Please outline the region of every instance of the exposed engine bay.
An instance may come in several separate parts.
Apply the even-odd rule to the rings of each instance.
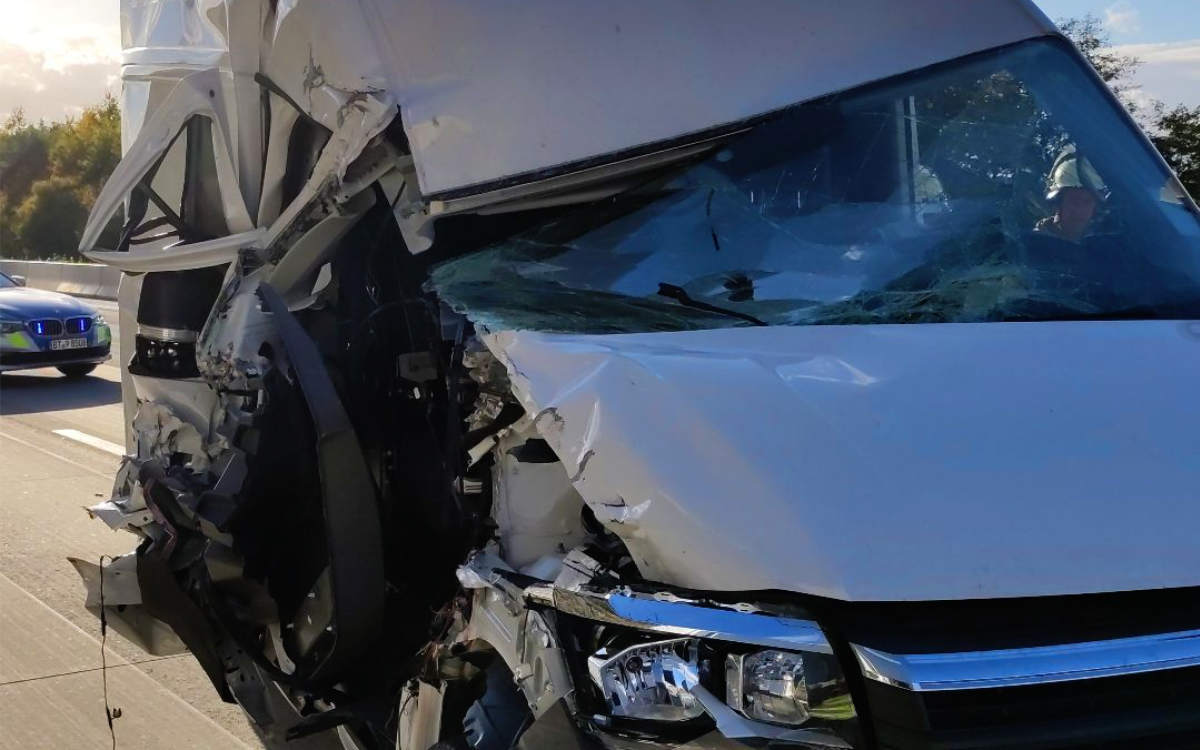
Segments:
[[[911,0],[902,27],[876,22],[894,3],[714,5],[689,34],[664,33],[694,9],[688,1],[591,7],[539,0],[514,7],[392,1],[125,0],[124,158],[97,199],[80,250],[125,272],[120,292],[127,450],[110,498],[89,512],[138,538],[136,550],[102,567],[74,560],[88,588],[87,606],[152,655],[192,652],[222,699],[241,705],[267,748],[682,748],[874,746],[873,726],[926,720],[901,656],[950,648],[928,634],[969,614],[976,626],[1031,616],[1018,602],[1095,594],[1103,611],[1121,610],[1105,594],[1194,587],[1197,545],[1179,510],[1196,484],[1196,463],[1161,446],[1193,430],[1196,351],[1175,332],[1174,316],[1193,302],[1180,250],[1196,209],[1159,164],[1117,162],[1138,149],[1100,147],[1122,124],[1076,58],[1025,0]],[[1086,247],[1044,231],[1045,169],[1087,154],[1110,184]],[[1115,372],[1113,360],[1176,361],[1147,400],[1118,399],[1045,373]],[[1138,309],[1134,356],[1113,358],[1108,329],[1067,324]],[[1155,424],[1156,439],[1123,445],[1116,463],[1107,426]],[[969,654],[1029,645],[967,625]],[[1040,614],[1049,632],[1087,616],[1075,600]],[[693,82],[720,47],[722,83],[696,96]],[[1124,250],[1133,240],[1162,250],[1159,265]],[[1120,556],[1090,538],[1122,539]],[[975,688],[951,675],[934,688]]]
[[[624,543],[614,532],[636,509],[603,506],[602,521],[575,488],[590,457],[584,449],[568,469],[555,452],[563,418],[552,408],[531,414],[514,393],[499,341],[439,300],[425,281],[439,247],[419,256],[395,250],[405,243],[394,213],[404,189],[405,142],[389,129],[364,151],[378,177],[356,194],[320,203],[307,220],[312,234],[351,210],[357,220],[332,246],[308,256],[245,250],[223,267],[145,273],[140,279],[135,354],[127,366],[138,398],[131,425],[135,451],[122,462],[112,498],[90,509],[97,518],[141,538],[136,550],[99,570],[78,560],[94,612],[103,606],[110,625],[154,655],[191,650],[223,699],[241,704],[267,746],[336,735],[346,747],[508,746],[535,719],[554,709],[563,713],[538,731],[579,732],[571,716],[604,697],[576,691],[581,680],[599,690],[585,663],[568,659],[560,641],[569,632],[580,654],[636,648],[655,618],[611,610],[608,593],[650,601],[662,588],[628,589],[643,580]],[[682,739],[713,730],[688,692],[665,702],[688,705]],[[486,231],[488,225],[475,217],[439,225],[440,236]],[[673,623],[671,647],[695,650],[698,643]],[[477,700],[486,693],[494,704],[484,711]],[[529,748],[549,741],[531,734]]]

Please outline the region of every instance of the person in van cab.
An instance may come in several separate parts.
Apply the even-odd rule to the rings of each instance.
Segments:
[[[1100,206],[1106,198],[1107,190],[1101,177],[1088,160],[1073,149],[1067,149],[1057,158],[1049,173],[1046,199],[1054,209],[1053,215],[1040,220],[1035,227],[1035,232],[1051,235],[1072,243],[1079,243],[1086,236]]]

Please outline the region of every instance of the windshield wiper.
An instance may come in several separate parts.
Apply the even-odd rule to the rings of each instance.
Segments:
[[[693,298],[681,287],[666,283],[659,283],[658,295],[672,299],[687,307],[714,313],[743,320],[759,326],[766,326],[770,324],[758,318],[748,314],[710,304]]]

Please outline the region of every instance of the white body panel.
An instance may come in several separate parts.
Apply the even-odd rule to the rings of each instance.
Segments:
[[[415,158],[422,191],[428,195],[530,173],[735,122],[794,103],[1022,39],[1052,33],[1052,24],[1026,0],[765,0],[755,3],[681,0],[586,3],[539,0],[517,3],[481,3],[468,0],[363,0],[377,10],[381,50]]]
[[[517,391],[598,517],[624,538],[647,578],[700,589],[781,589],[849,600],[928,600],[1032,596],[1200,585],[1200,446],[1195,439],[1200,418],[1200,325],[1151,321],[1112,323],[957,324],[736,329],[664,334],[581,336],[505,333],[490,336],[489,344],[508,365]]]

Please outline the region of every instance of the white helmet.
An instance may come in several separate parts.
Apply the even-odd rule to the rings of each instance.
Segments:
[[[1100,200],[1106,199],[1108,191],[1104,181],[1087,158],[1079,155],[1072,148],[1059,155],[1049,173],[1046,200],[1051,201],[1056,200],[1064,188],[1081,188],[1091,191]]]

